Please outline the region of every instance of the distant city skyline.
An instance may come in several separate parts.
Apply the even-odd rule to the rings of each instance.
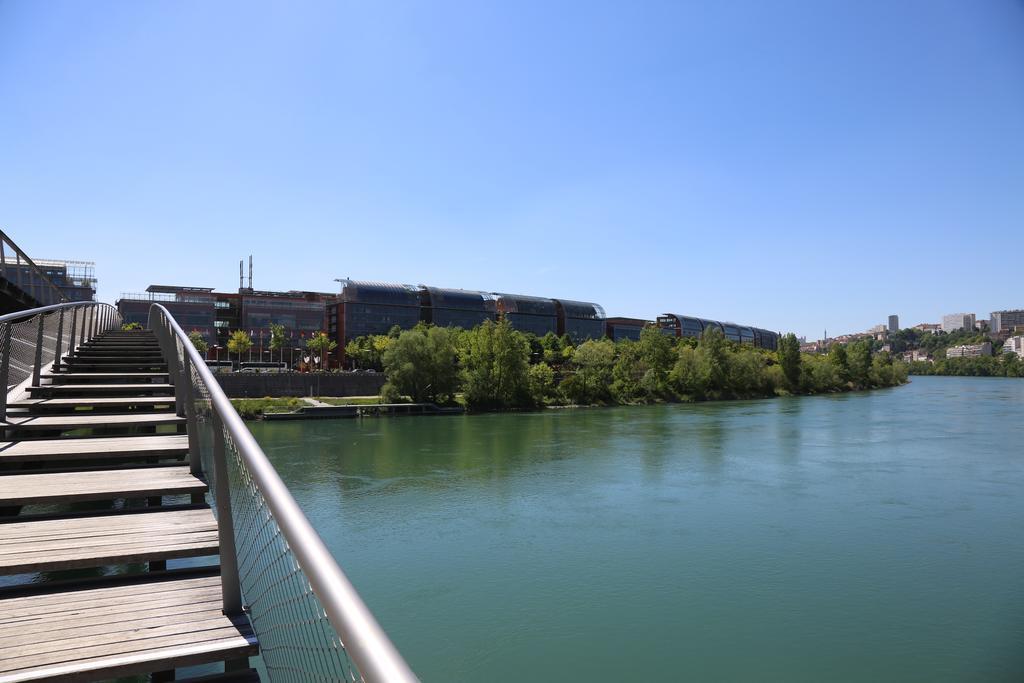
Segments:
[[[818,339],[825,328],[836,334],[868,329],[897,313],[904,328],[960,310],[978,314],[1024,306],[1013,268],[991,267],[993,252],[1021,253],[1024,209],[1024,89],[1020,88],[1024,19],[1021,3],[761,3],[747,0],[726,5],[682,4],[353,5],[313,2],[294,7],[241,4],[5,3],[0,5],[0,150],[0,225],[33,257],[95,260],[101,300],[159,283],[237,289],[237,260],[254,254],[256,288],[336,291],[339,277],[556,296],[600,303],[609,315],[651,318],[669,312],[740,322]],[[984,277],[965,277],[965,264],[984,270]]]

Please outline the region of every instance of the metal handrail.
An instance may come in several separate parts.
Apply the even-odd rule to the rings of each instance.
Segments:
[[[3,245],[9,245],[15,253],[16,257],[17,279],[15,283],[20,290],[25,291],[22,282],[22,260],[40,279],[40,284],[46,284],[50,286],[49,296],[42,298],[39,292],[25,292],[39,303],[65,302],[69,301],[62,290],[38,267],[32,259],[19,248],[7,234],[0,230],[0,275],[9,280],[7,273],[8,266],[5,252]],[[33,287],[39,286],[33,283]]]
[[[223,436],[224,431],[233,442],[249,474],[258,487],[284,539],[352,661],[365,681],[417,682],[417,678],[372,614],[308,520],[258,443],[249,431],[200,355],[169,311],[159,303],[150,307],[149,325],[166,349],[172,377],[189,384],[191,373],[197,374],[209,398],[216,425],[214,437],[215,476],[214,501],[219,510],[229,511],[227,515],[220,515],[220,527],[231,526],[231,502],[222,474],[226,472]],[[240,608],[238,568],[233,532],[222,530],[221,571],[224,594],[225,611],[232,612]],[[195,431],[195,411],[186,406],[191,432]],[[177,395],[183,387],[176,387]]]

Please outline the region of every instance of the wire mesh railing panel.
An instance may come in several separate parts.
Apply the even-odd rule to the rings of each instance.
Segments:
[[[227,399],[212,373],[165,308],[154,303],[149,321],[168,359],[177,396],[184,391],[191,466],[208,481],[210,501],[219,524],[222,587],[225,613],[246,612],[260,645],[260,669],[266,680],[302,683],[308,681],[417,681],[337,566]]]
[[[257,483],[249,472],[235,444],[226,433],[225,439],[240,584],[249,617],[260,640],[263,663],[268,676],[274,681],[362,681],[362,677],[353,663],[270,510]]]
[[[231,523],[234,533],[240,590],[251,624],[259,640],[264,673],[270,681],[363,681],[348,656],[343,644],[284,537],[257,484],[248,471],[231,435],[223,429],[226,487],[230,495],[231,520],[225,520],[215,494],[209,497],[219,524]],[[219,421],[215,414],[209,389],[196,366],[190,366],[188,375],[181,378],[181,382],[189,382],[194,422],[190,422],[190,442],[199,449],[202,470],[213,493],[219,489],[215,459],[215,439]],[[184,346],[176,340],[172,348],[172,357],[183,359]]]
[[[9,358],[9,366],[7,384],[8,388],[16,386],[31,376],[35,363],[38,323],[39,315],[11,323],[0,323],[0,339],[8,339],[8,330],[3,328],[9,328],[9,346],[3,349]]]
[[[3,394],[0,398],[0,421],[6,421],[8,402],[26,396],[25,386],[42,384],[45,380],[44,372],[58,368],[54,361],[60,361],[80,344],[103,332],[121,325],[121,317],[111,305],[96,303],[72,304],[62,303],[0,316],[0,384],[3,388]]]

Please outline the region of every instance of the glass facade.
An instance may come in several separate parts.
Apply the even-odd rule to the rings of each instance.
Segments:
[[[324,303],[320,301],[309,301],[302,299],[286,299],[280,298],[243,296],[242,301],[242,313],[241,328],[248,330],[269,330],[271,324],[283,325],[287,333],[296,336],[300,334],[318,331],[324,329]]]
[[[615,317],[617,318],[606,318],[605,322],[606,336],[613,341],[618,341],[624,339],[634,340],[639,340],[642,330],[646,327],[653,325],[651,321],[641,319],[625,318]]]
[[[411,329],[421,321],[421,298],[419,288],[409,285],[353,281],[349,280],[345,283],[338,299],[339,319],[335,325],[339,346],[357,337],[375,334],[387,334],[395,324],[402,329]]]
[[[679,317],[681,336],[699,338],[703,331],[703,325],[698,319],[689,317],[682,316]]]
[[[554,299],[557,318],[557,328],[556,333],[560,335],[566,334],[576,343],[588,339],[601,339],[605,334],[605,312],[601,306],[593,303],[560,299]]]
[[[122,316],[125,323],[138,323],[144,327],[148,324],[150,307],[154,303],[159,303],[167,309],[186,333],[197,331],[201,333],[208,343],[215,343],[216,337],[214,309],[212,299],[208,301],[170,301],[146,299],[130,299],[122,298],[117,303],[117,307]]]
[[[509,294],[495,293],[497,310],[515,329],[525,332],[530,332],[538,336],[543,336],[548,332],[557,333],[558,329],[557,311],[554,300],[537,297]]]
[[[761,329],[747,326],[741,326],[734,323],[723,323],[716,321],[689,317],[676,314],[665,314],[658,317],[657,322],[659,328],[663,333],[679,337],[700,337],[705,329],[717,329],[730,341],[749,344],[759,347],[773,350],[777,348],[778,334]]]
[[[424,287],[423,305],[430,307],[424,310],[424,318],[435,325],[442,327],[460,327],[466,329],[472,329],[487,320],[496,320],[496,303],[492,295],[482,292]]]
[[[362,336],[387,334],[395,325],[404,330],[414,328],[420,321],[420,311],[419,306],[395,306],[383,304],[353,303],[344,303],[344,335],[346,341]]]

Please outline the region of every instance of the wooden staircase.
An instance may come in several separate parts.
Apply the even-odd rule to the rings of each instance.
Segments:
[[[129,675],[152,674],[155,680],[172,680],[174,668],[221,661],[229,662],[230,672],[195,680],[248,682],[259,678],[246,662],[259,648],[245,615],[224,615],[219,571],[217,522],[205,500],[207,482],[189,472],[187,422],[175,412],[175,388],[169,382],[167,366],[152,332],[116,332],[102,333],[42,375],[40,385],[28,388],[29,398],[9,404],[0,447],[0,575],[19,575],[22,580],[0,589],[0,683],[19,681],[94,681]],[[209,557],[201,566],[166,570],[167,561]]]

